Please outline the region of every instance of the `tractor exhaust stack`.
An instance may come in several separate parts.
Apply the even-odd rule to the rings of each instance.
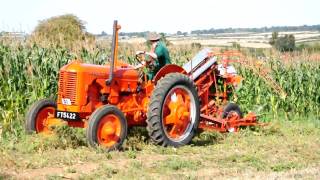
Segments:
[[[111,54],[110,71],[109,79],[106,82],[107,85],[110,85],[113,79],[114,72],[115,66],[118,64],[116,63],[118,56],[118,30],[120,30],[120,25],[118,25],[117,20],[114,20],[113,31],[112,41],[112,45],[111,50],[112,50]]]

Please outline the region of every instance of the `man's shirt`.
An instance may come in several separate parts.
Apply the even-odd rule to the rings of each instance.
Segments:
[[[147,74],[149,79],[151,80],[162,67],[168,64],[171,64],[170,55],[169,57],[169,52],[164,43],[160,41],[156,46],[154,52],[157,56],[157,59],[155,59],[155,66],[154,70],[149,71]]]

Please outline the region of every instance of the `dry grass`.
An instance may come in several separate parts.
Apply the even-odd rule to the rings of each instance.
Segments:
[[[320,173],[320,125],[315,122],[293,122],[274,120],[272,124],[266,127],[253,130],[244,130],[238,134],[203,133],[197,136],[190,145],[179,148],[163,148],[149,143],[144,130],[138,129],[132,130],[123,151],[107,153],[100,149],[96,150],[86,146],[66,147],[63,143],[64,139],[50,139],[36,135],[27,137],[11,144],[7,142],[1,143],[0,168],[0,178],[55,178],[59,179],[72,178],[94,179],[98,178],[131,179],[199,179],[216,178],[220,179],[231,178],[245,178],[265,179],[288,178],[303,178],[320,179]],[[59,140],[62,145],[59,147]]]

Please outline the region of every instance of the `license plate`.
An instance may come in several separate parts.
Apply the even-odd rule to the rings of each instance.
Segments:
[[[56,112],[56,118],[58,118],[66,120],[77,120],[81,119],[79,117],[79,113],[73,112],[57,111]]]

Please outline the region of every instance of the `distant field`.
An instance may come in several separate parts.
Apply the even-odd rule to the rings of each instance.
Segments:
[[[201,35],[195,36],[197,35],[191,36],[168,36],[168,40],[175,45],[182,45],[186,44],[199,43],[205,46],[232,46],[232,43],[235,42],[240,43],[241,47],[264,48],[271,48],[270,44],[268,43],[271,36],[271,32],[269,33],[256,33],[248,32],[246,33],[223,33],[215,35]],[[280,32],[279,35],[289,34],[293,34],[296,39],[296,43],[309,42],[316,41],[320,41],[320,32],[316,31],[298,31],[294,32]],[[136,43],[141,43],[145,42],[145,38],[130,38],[128,39],[122,39],[121,42]]]

